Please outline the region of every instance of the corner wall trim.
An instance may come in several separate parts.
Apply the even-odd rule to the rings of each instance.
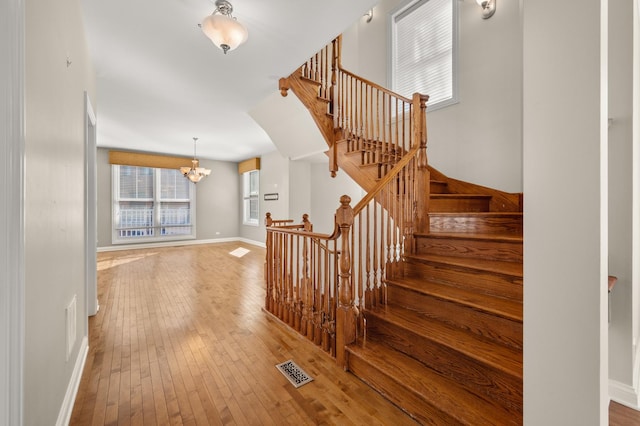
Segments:
[[[76,396],[78,391],[84,367],[88,353],[88,340],[87,336],[84,336],[80,347],[76,361],[67,389],[56,423],[56,426],[65,426],[69,424],[75,401]]]
[[[24,255],[25,249],[24,198],[25,125],[24,118],[25,103],[24,98],[25,74],[24,56],[25,48],[25,0],[8,0],[0,3],[0,91],[3,95],[0,99],[0,197],[3,201],[0,205],[0,233],[3,237],[0,246],[0,425],[22,425],[24,421],[24,352],[25,330],[25,272]]]

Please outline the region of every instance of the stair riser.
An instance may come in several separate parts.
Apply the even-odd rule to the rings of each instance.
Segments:
[[[429,204],[429,212],[489,212],[490,199],[462,198],[437,198],[431,197]]]
[[[416,246],[418,254],[430,254],[492,260],[519,262],[523,262],[523,248],[521,242],[509,242],[485,240],[460,239],[456,238],[439,238],[435,236],[416,236]]]
[[[403,384],[398,382],[394,377],[385,374],[376,368],[372,366],[365,360],[353,354],[349,354],[348,361],[348,367],[349,371],[366,383],[389,400],[400,407],[412,417],[422,424],[429,425],[461,425],[461,423],[426,400],[419,394],[414,392]]]
[[[453,301],[444,300],[434,296],[420,293],[394,285],[390,283],[387,288],[388,303],[393,306],[401,306],[415,311],[426,317],[436,319],[445,323],[471,332],[500,344],[517,349],[522,349],[523,339],[523,332],[522,323],[475,309],[472,307],[460,304]]]
[[[447,187],[447,183],[445,182],[435,181],[431,181],[430,184],[430,193],[433,194],[443,194],[448,193]]]
[[[514,413],[520,414],[522,399],[522,379],[508,374],[456,350],[445,346],[424,336],[419,335],[410,330],[400,327],[378,318],[374,315],[368,315],[367,319],[368,335],[375,335],[377,340],[384,341],[387,345],[420,361],[440,374],[458,382],[472,392],[495,401]]]
[[[439,215],[436,213],[430,213],[430,228],[432,232],[442,231],[447,232],[491,233],[509,234],[522,235],[522,220],[521,216],[512,217],[508,216],[488,217],[482,217]]]
[[[509,298],[515,300],[522,300],[522,278],[513,276],[494,274],[489,272],[474,270],[458,269],[445,265],[433,264],[418,262],[413,259],[409,258],[405,264],[405,274],[409,277],[421,279],[453,285],[465,289],[495,296]]]

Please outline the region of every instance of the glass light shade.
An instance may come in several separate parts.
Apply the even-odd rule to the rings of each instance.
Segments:
[[[210,175],[211,171],[210,169],[199,167],[199,160],[193,158],[191,167],[181,167],[180,172],[192,182],[197,183],[203,178]]]
[[[246,41],[248,37],[248,32],[245,27],[234,19],[226,15],[212,14],[203,19],[201,27],[204,33],[214,44],[223,50],[225,54],[229,51],[233,50]]]

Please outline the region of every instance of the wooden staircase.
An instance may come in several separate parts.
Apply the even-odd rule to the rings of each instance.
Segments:
[[[523,405],[522,372],[523,327],[522,216],[522,194],[510,194],[450,178],[428,165],[430,183],[415,199],[426,198],[428,202],[408,205],[426,205],[426,228],[414,230],[410,238],[404,237],[405,248],[396,265],[381,269],[383,277],[375,297],[360,289],[358,316],[359,328],[352,342],[347,341],[343,361],[338,343],[336,357],[346,368],[423,424],[505,425],[522,423]],[[364,112],[338,111],[331,101],[335,95],[329,87],[307,77],[302,69],[279,82],[283,95],[291,88],[309,110],[329,145],[330,168],[333,175],[340,168],[367,191],[373,191],[414,145],[404,143],[404,135],[410,131],[402,128],[387,133],[391,142],[365,121],[354,127],[353,123]],[[371,196],[386,210],[397,211],[390,204],[404,193],[404,180],[419,173],[414,171],[393,179],[394,190],[384,195]],[[339,56],[339,44],[335,44],[327,57]],[[375,96],[364,89],[367,99],[355,103],[363,105]],[[341,121],[335,114],[349,115],[352,119]],[[377,273],[361,272],[358,279],[362,279]],[[348,242],[342,245],[343,254],[350,247]],[[413,227],[413,223],[397,225],[402,228]],[[339,61],[334,60],[332,67],[339,67]],[[341,270],[342,282],[348,275]],[[401,221],[393,217],[386,222]],[[395,117],[400,116],[396,105]]]
[[[348,369],[423,424],[488,424],[501,425],[522,423],[522,214],[518,212],[489,212],[489,196],[471,197],[467,194],[449,194],[442,198],[447,187],[438,181],[432,185],[432,199],[444,199],[443,203],[432,203],[431,233],[415,234],[417,253],[405,255],[403,272],[386,278],[387,304],[365,310],[366,334],[348,349]]]

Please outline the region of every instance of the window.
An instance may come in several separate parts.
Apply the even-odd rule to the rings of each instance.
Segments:
[[[112,218],[113,238],[113,243],[142,242],[161,240],[171,240],[195,238],[195,190],[188,180],[183,177],[179,170],[119,165],[112,165],[113,199],[113,214]]]
[[[259,170],[254,170],[243,173],[243,223],[246,225],[258,226],[259,222]]]
[[[457,16],[458,0],[415,0],[407,3],[391,15],[391,85],[394,91],[409,98],[416,92],[429,95],[429,110],[446,106],[457,102]]]

